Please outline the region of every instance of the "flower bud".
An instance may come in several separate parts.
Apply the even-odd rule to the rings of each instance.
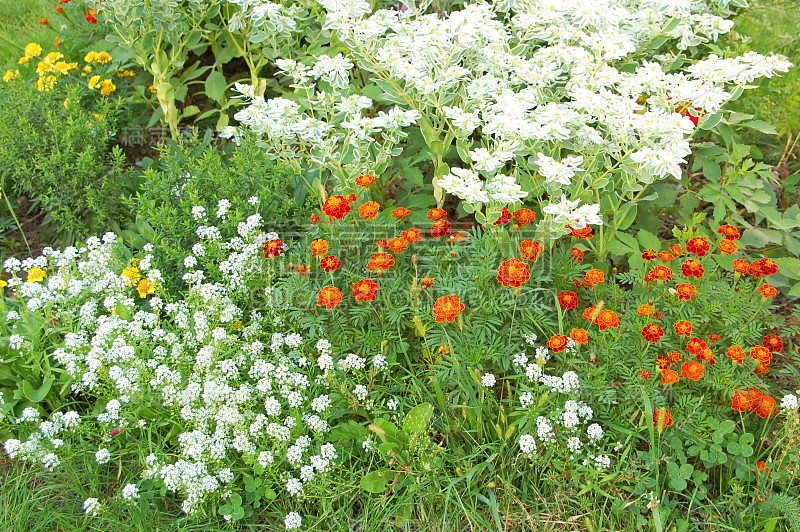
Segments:
[[[411,258],[412,263],[416,265],[417,264],[419,259],[418,260],[418,255],[414,254],[413,254]]]
[[[612,274],[616,275],[618,271],[617,267],[614,267],[612,270]]]
[[[626,309],[622,309],[620,312],[621,315],[625,315],[626,313]]]
[[[456,250],[451,250],[450,255],[452,258],[456,258],[457,257],[457,253]]]
[[[379,269],[375,271],[376,275],[378,278],[382,278],[384,273],[384,271]]]
[[[293,262],[289,262],[288,265],[287,265],[289,269],[294,269],[294,265]]]

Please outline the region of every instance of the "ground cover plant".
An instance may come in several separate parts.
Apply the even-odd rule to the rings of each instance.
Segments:
[[[0,465],[5,494],[0,529],[133,530],[795,530],[798,522],[800,309],[800,252],[792,123],[783,111],[761,114],[771,89],[788,90],[793,72],[789,45],[740,38],[764,12],[739,0],[461,3],[271,2],[261,0],[138,2],[64,0],[50,6],[61,22],[42,21],[40,31],[57,36],[52,52],[32,41],[11,55],[0,90],[9,142],[2,147],[4,226],[19,226],[25,200],[49,216],[43,230],[64,236],[32,253],[5,257],[0,272],[0,437],[5,455]],[[131,149],[120,132],[148,122],[165,142],[155,149]],[[777,133],[787,146],[777,159],[769,138]]]

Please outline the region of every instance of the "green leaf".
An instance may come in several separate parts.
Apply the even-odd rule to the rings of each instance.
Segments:
[[[227,85],[226,79],[223,74],[216,70],[211,72],[205,82],[205,92],[208,97],[219,103],[222,101]]]
[[[403,426],[406,432],[413,434],[417,434],[427,430],[431,418],[433,413],[433,406],[427,402],[414,407],[405,417],[403,421]]]
[[[632,224],[636,217],[637,211],[637,204],[633,202],[625,203],[614,216],[617,218],[616,227],[619,230],[625,230]]]
[[[388,471],[374,471],[362,477],[360,484],[361,488],[370,493],[376,494],[385,492],[390,472]]]
[[[652,249],[656,251],[656,252],[660,251],[662,244],[658,237],[648,231],[642,229],[637,232],[637,238],[642,247],[646,249]]]
[[[23,381],[22,386],[22,390],[25,397],[32,402],[37,403],[42,401],[48,394],[55,379],[55,377],[51,375],[44,379],[42,385],[35,390],[29,381]]]
[[[754,129],[765,134],[773,135],[777,135],[778,133],[777,129],[771,124],[767,122],[760,120],[751,120],[740,125],[753,129]]]

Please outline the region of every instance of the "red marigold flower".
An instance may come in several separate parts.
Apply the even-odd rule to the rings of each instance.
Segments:
[[[326,310],[330,310],[337,306],[342,300],[343,293],[337,288],[333,286],[326,286],[319,291],[318,297],[317,306],[325,306]]]
[[[694,325],[690,322],[685,320],[681,320],[673,325],[675,332],[678,336],[683,336],[687,337],[691,336],[691,333]]]
[[[650,304],[644,304],[637,307],[637,315],[644,316],[653,316],[655,313],[655,307]]]
[[[595,319],[595,323],[599,326],[600,331],[606,330],[608,328],[618,328],[620,323],[618,315],[613,311],[604,309],[600,311]]]
[[[735,240],[740,238],[739,232],[737,228],[731,225],[725,225],[720,226],[716,232],[724,236],[726,240]]]
[[[705,237],[697,237],[690,239],[687,243],[687,252],[695,254],[699,257],[702,257],[706,255],[710,249],[710,245]]]
[[[594,291],[594,286],[598,285],[606,280],[604,274],[601,270],[595,269],[590,269],[585,275],[583,282],[585,286],[590,288]]]
[[[667,266],[663,265],[658,265],[650,272],[652,275],[652,280],[661,281],[671,281],[673,278],[673,273],[672,269]]]
[[[658,258],[664,262],[665,263],[667,263],[671,261],[675,258],[670,252],[666,251],[661,251],[663,252],[658,253]]]
[[[671,364],[677,364],[677,363],[682,361],[683,359],[683,355],[679,352],[674,350],[670,350],[672,351],[669,351],[667,356],[670,363]]]
[[[92,24],[97,24],[98,20],[97,19],[94,15],[97,13],[97,9],[89,9],[85,18],[86,21],[91,23]]]
[[[430,276],[426,276],[420,283],[423,288],[427,289],[435,285],[435,281],[436,277],[431,278]]]
[[[398,207],[392,211],[392,216],[397,219],[400,220],[404,219],[406,217],[411,215],[411,211],[410,211],[404,207]]]
[[[565,350],[568,342],[568,338],[560,334],[554,334],[545,345],[555,353],[560,352]]]
[[[678,293],[679,300],[684,300],[689,301],[693,296],[697,295],[697,289],[693,284],[689,283],[681,283],[675,286]]]
[[[747,410],[755,410],[760,405],[764,398],[764,394],[759,391],[756,388],[752,387],[747,390]]]
[[[359,211],[359,216],[362,218],[367,220],[376,218],[378,213],[380,209],[380,205],[374,201],[369,201],[360,206]]]
[[[584,258],[584,252],[581,250],[575,247],[574,246],[571,250],[570,255],[571,253],[571,258],[577,262],[583,262]]]
[[[701,263],[693,259],[689,259],[682,264],[681,268],[682,274],[686,277],[693,277],[701,278],[704,274],[704,269]]]
[[[342,264],[340,260],[334,255],[328,255],[323,257],[320,261],[320,268],[327,273],[334,271],[340,268]]]
[[[521,243],[520,249],[519,251],[522,259],[531,261],[535,263],[538,259],[539,254],[543,251],[543,247],[538,241],[524,240]]]
[[[583,311],[582,318],[587,320],[594,321],[594,320],[599,313],[600,312],[596,309],[596,305],[592,305],[592,306],[587,308]]]
[[[366,188],[375,183],[375,177],[370,174],[366,174],[360,176],[356,178],[356,185]]]
[[[721,241],[719,245],[719,249],[721,253],[729,255],[735,253],[738,249],[738,245],[732,240],[726,240]]]
[[[764,335],[762,345],[767,348],[774,352],[781,352],[784,346],[783,342],[781,338],[774,334],[769,334],[765,336]]]
[[[401,233],[402,237],[406,239],[410,244],[418,243],[421,239],[421,230],[416,228],[409,228]]]
[[[451,323],[455,320],[459,312],[463,311],[465,308],[464,304],[461,302],[457,295],[447,295],[437,299],[434,305],[433,310],[437,322],[442,323],[446,320]]]
[[[456,243],[465,241],[469,236],[469,235],[460,232],[456,232],[451,235],[448,239],[448,243]]]
[[[742,364],[744,359],[746,358],[746,354],[740,345],[733,345],[725,352],[726,356],[730,358],[735,362],[740,365]]]
[[[495,221],[493,225],[504,225],[508,223],[512,218],[512,213],[504,206],[501,210],[501,215],[499,219]]]
[[[759,275],[757,277],[761,275],[768,276],[775,275],[778,271],[778,265],[771,259],[767,258],[763,258],[752,263],[756,266]]]
[[[716,343],[721,340],[721,336],[713,332],[710,332],[708,336],[709,342],[712,343]]]
[[[380,252],[372,255],[368,263],[368,268],[371,272],[377,269],[388,270],[391,266],[395,264],[394,258],[390,253]]]
[[[379,239],[374,242],[374,244],[378,247],[382,249],[387,250],[388,250],[388,241],[385,239]]]
[[[515,221],[518,228],[522,228],[535,221],[535,212],[527,208],[520,208],[513,212],[513,218]]]
[[[731,398],[732,403],[731,408],[736,411],[743,413],[747,411],[748,407],[748,401],[747,396],[745,391],[739,390],[734,392],[734,394]]]
[[[329,244],[326,240],[322,239],[318,239],[311,242],[310,248],[312,252],[312,257],[323,256],[327,253],[329,248]]]
[[[754,473],[764,472],[768,473],[770,472],[770,468],[766,467],[766,462],[762,460],[758,460],[756,464],[757,468],[754,471]]]
[[[574,292],[570,291],[562,291],[557,297],[559,303],[562,311],[569,310],[577,308],[578,300],[577,296]]]
[[[517,259],[510,259],[501,263],[497,270],[497,280],[504,286],[519,287],[532,277],[529,272],[529,265],[526,263]]]
[[[48,24],[48,20],[47,17],[42,17],[40,21],[41,26],[42,25],[46,25]]]
[[[639,371],[640,377],[646,381],[650,379],[652,375],[650,370],[648,369],[646,370],[641,370]]]
[[[735,273],[740,274],[747,274],[751,265],[747,261],[740,259],[735,259],[733,262],[733,266]]]
[[[575,342],[579,344],[588,344],[588,333],[585,329],[581,328],[573,328],[570,333],[570,338]]]
[[[644,249],[642,253],[642,258],[647,261],[649,261],[654,260],[657,256],[657,254],[655,250],[651,249]]]
[[[755,374],[763,376],[769,373],[769,370],[768,365],[762,362],[758,364],[754,371]]]
[[[299,275],[304,277],[307,276],[310,269],[310,267],[301,263],[301,264],[297,266],[297,271]]]
[[[59,14],[63,14],[63,8],[61,6],[57,6],[56,8],[56,12]]]
[[[577,279],[573,279],[573,284],[576,289],[583,287],[583,284],[581,280]]]
[[[702,364],[694,360],[682,364],[681,369],[681,374],[683,378],[687,378],[695,381],[699,381],[704,374],[704,369]]]
[[[438,208],[433,208],[428,211],[427,218],[434,221],[447,218],[447,213],[444,209]]]
[[[662,312],[661,311],[657,311],[655,315],[656,319],[661,320],[665,319],[664,318],[664,316]]]
[[[679,257],[683,255],[683,250],[681,246],[677,244],[670,246],[669,250],[675,257]]]
[[[284,248],[284,243],[279,239],[274,239],[266,242],[263,247],[264,256],[267,258],[273,256],[277,257]]]
[[[664,330],[657,324],[652,323],[645,326],[642,330],[641,334],[644,339],[649,342],[654,343],[658,343],[664,334]]]
[[[567,225],[567,227],[570,231],[567,236],[582,239],[589,239],[593,238],[592,230],[591,226],[587,224],[584,228],[578,229],[572,227],[571,225]]]
[[[326,200],[323,206],[323,212],[331,218],[334,219],[343,219],[351,210],[350,202],[344,196],[336,195],[337,196],[330,197]]]
[[[690,339],[687,344],[686,349],[691,355],[697,356],[701,354],[709,348],[706,342],[700,338],[695,337]]]
[[[353,290],[352,294],[355,299],[363,302],[376,300],[378,284],[373,281],[368,279],[357,281],[353,286]]]
[[[750,350],[750,355],[753,359],[766,364],[770,364],[773,354],[769,349],[763,346],[756,346]]]
[[[316,225],[317,223],[321,222],[321,218],[316,213],[312,213],[309,218],[312,225]]]
[[[396,255],[400,254],[400,252],[407,248],[409,243],[407,239],[401,236],[393,238],[388,242],[387,249],[391,251]]]
[[[431,229],[431,233],[434,238],[449,236],[451,233],[451,222],[445,219],[438,219],[432,224]]]
[[[662,409],[655,409],[653,413],[653,419],[654,425],[660,432],[664,431],[666,427],[673,425],[673,419],[671,414],[667,408]]]
[[[773,397],[769,396],[763,396],[754,410],[757,415],[763,419],[770,418],[777,412],[776,401]]]
[[[777,296],[778,292],[776,288],[772,286],[767,283],[765,283],[757,289],[764,299],[773,298]]]
[[[656,364],[659,369],[662,370],[669,368],[672,364],[670,360],[667,356],[659,355],[656,358]]]
[[[709,349],[705,349],[702,353],[696,355],[697,360],[701,360],[709,361],[711,365],[715,365],[716,363],[713,352]]]
[[[680,381],[680,378],[678,372],[668,368],[664,368],[666,369],[662,369],[662,376],[661,385],[671,385],[676,383]]]

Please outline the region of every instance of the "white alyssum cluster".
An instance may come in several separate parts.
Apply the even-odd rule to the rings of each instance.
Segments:
[[[793,411],[798,409],[798,396],[791,394],[786,394],[782,399],[781,403],[781,407],[785,410]]]

